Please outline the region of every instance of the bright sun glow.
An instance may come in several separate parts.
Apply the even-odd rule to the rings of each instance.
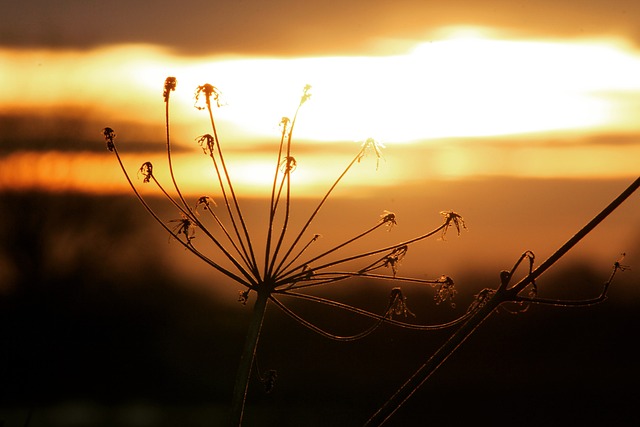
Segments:
[[[299,136],[323,141],[360,140],[372,135],[388,142],[405,142],[431,138],[500,135],[560,130],[605,128],[619,121],[616,99],[623,92],[640,91],[640,59],[611,43],[562,43],[494,40],[477,37],[454,39],[422,43],[408,54],[388,57],[338,57],[283,60],[274,59],[206,61],[174,68],[181,84],[192,88],[207,78],[221,88],[228,107],[219,114],[249,131],[263,135],[273,135],[281,115],[291,113],[301,89],[307,82],[313,85],[313,103],[309,104]],[[139,70],[140,82],[155,90],[167,72],[166,67]],[[192,103],[192,93],[183,91],[180,95],[185,106]]]
[[[3,108],[72,105],[90,106],[93,111],[156,122],[162,108],[160,95],[163,79],[170,74],[178,77],[179,90],[173,97],[181,102],[173,108],[176,120],[193,122],[193,88],[208,81],[221,89],[226,105],[218,115],[250,133],[266,136],[275,135],[281,116],[292,114],[302,87],[309,82],[313,87],[313,102],[306,106],[304,125],[297,130],[300,137],[326,141],[360,140],[373,136],[387,142],[403,142],[428,138],[499,135],[565,129],[604,128],[619,121],[623,114],[616,102],[623,92],[640,92],[640,58],[613,41],[563,43],[495,40],[473,34],[466,37],[451,35],[446,39],[423,43],[405,55],[374,57],[332,57],[291,59],[193,58],[172,57],[157,48],[146,46],[124,46],[90,52],[0,52],[4,60],[0,74],[4,81],[11,81],[10,76],[21,76],[19,82],[4,87],[0,99]]]
[[[85,118],[107,123],[124,122],[152,124],[162,139],[164,110],[161,93],[165,77],[172,75],[178,78],[178,89],[172,97],[172,120],[175,139],[185,143],[208,130],[206,115],[193,109],[195,87],[208,82],[221,89],[224,107],[216,110],[217,119],[232,152],[236,147],[245,155],[238,155],[237,176],[248,188],[268,187],[273,173],[273,158],[251,151],[253,142],[278,140],[280,118],[293,115],[304,85],[312,84],[312,102],[306,103],[296,130],[297,138],[324,142],[361,141],[372,136],[388,145],[462,137],[502,137],[515,134],[514,142],[526,134],[569,135],[632,133],[640,132],[640,54],[620,40],[609,39],[559,42],[498,39],[481,32],[465,30],[415,45],[411,51],[393,56],[293,58],[289,59],[229,57],[192,58],[173,55],[157,47],[142,45],[115,46],[91,51],[0,50],[0,79],[6,82],[0,94],[0,113],[37,111],[62,115],[80,110]],[[476,155],[490,158],[483,164],[492,166],[490,149],[461,150],[444,149],[432,157],[440,159],[430,171],[459,176],[497,173],[468,159]],[[565,160],[581,159],[581,166],[531,161],[520,157],[521,150],[509,155],[520,158],[520,168],[507,174],[522,172],[525,164],[530,176],[579,175],[593,170],[588,161],[568,150]],[[327,153],[315,153],[315,159],[328,159],[317,171],[307,165],[297,173],[300,184],[315,183],[332,162]],[[3,159],[4,188],[15,175],[11,165],[34,161],[19,155]],[[617,163],[598,173],[604,175],[627,169]],[[536,153],[556,158],[548,149]],[[37,169],[27,173],[37,183]],[[631,161],[617,150],[616,159]],[[205,177],[192,173],[194,184]],[[359,146],[353,143],[353,154]],[[102,163],[97,157],[90,161]],[[50,176],[39,180],[49,182]]]

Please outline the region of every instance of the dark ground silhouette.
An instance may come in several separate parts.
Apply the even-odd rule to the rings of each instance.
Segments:
[[[249,310],[231,299],[218,297],[171,268],[171,251],[180,251],[145,214],[132,197],[7,193],[0,195],[0,426],[22,426],[31,412],[30,426],[184,426],[217,425],[228,404]],[[576,309],[537,307],[517,316],[504,312],[494,315],[395,416],[389,426],[436,424],[461,425],[480,423],[495,425],[633,425],[640,421],[637,408],[639,371],[636,335],[640,329],[639,294],[632,286],[632,276],[622,275],[613,285],[610,300],[599,306]],[[260,370],[277,369],[278,379],[272,393],[266,395],[257,379],[251,384],[245,425],[268,426],[360,425],[447,337],[447,332],[424,333],[384,327],[365,340],[353,343],[336,343],[317,336],[270,307],[258,353]],[[595,277],[588,264],[574,264],[554,272],[549,278],[572,294],[574,286],[591,286],[595,293],[605,277]],[[457,281],[477,283],[478,288],[495,285],[495,272],[469,271]],[[458,309],[463,309],[474,296],[461,290]],[[434,317],[447,318],[448,310],[434,305]],[[341,328],[340,317],[329,317],[325,324]],[[345,298],[362,298],[356,290]],[[380,301],[384,301],[386,289],[380,291]],[[312,308],[299,306],[312,316]]]

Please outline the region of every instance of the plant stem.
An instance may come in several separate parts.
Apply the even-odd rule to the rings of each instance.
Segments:
[[[472,317],[466,322],[422,365],[380,409],[366,422],[365,426],[379,426],[385,423],[413,394],[438,368],[475,330],[494,310],[494,309],[504,301],[505,292],[500,290],[472,315]]]
[[[365,426],[379,426],[385,423],[413,394],[456,350],[501,303],[508,301],[514,301],[519,293],[530,283],[553,265],[572,248],[587,235],[640,187],[640,177],[634,182],[578,232],[537,268],[515,285],[508,289],[505,283],[470,317],[468,321],[461,326],[402,386],[366,423]]]
[[[247,333],[243,351],[241,356],[234,389],[231,413],[230,426],[241,426],[248,385],[250,377],[255,354],[267,305],[269,294],[267,291],[258,291],[256,301],[254,305],[251,321]]]

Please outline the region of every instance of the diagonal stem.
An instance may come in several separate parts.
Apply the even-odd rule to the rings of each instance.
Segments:
[[[607,217],[614,211],[629,197],[640,187],[640,176],[635,181],[628,186],[624,191],[588,223],[571,238],[553,254],[541,264],[530,274],[521,280],[510,289],[516,295],[554,264],[581,240],[587,235]]]
[[[466,322],[426,361],[401,387],[366,423],[364,427],[375,426],[379,426],[385,423],[414,393],[480,325],[501,303],[505,301],[506,293],[503,291],[498,292],[476,311],[470,319]]]
[[[482,323],[498,306],[504,302],[517,300],[517,295],[538,277],[553,265],[626,200],[632,194],[640,187],[640,176],[625,190],[578,232],[537,268],[518,283],[507,289],[506,282],[501,285],[491,298],[487,299],[463,325],[428,359],[374,415],[366,422],[365,426],[379,426],[385,423],[414,393],[455,351]]]

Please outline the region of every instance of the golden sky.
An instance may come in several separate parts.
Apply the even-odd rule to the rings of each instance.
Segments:
[[[0,94],[0,188],[43,188],[109,192],[127,189],[98,133],[103,126],[115,127],[127,163],[134,172],[145,159],[161,163],[164,140],[162,85],[166,76],[176,76],[179,84],[172,101],[172,125],[177,167],[186,170],[180,181],[196,192],[211,174],[193,138],[208,131],[206,114],[193,109],[194,87],[209,81],[221,90],[224,105],[215,112],[235,180],[253,194],[268,188],[281,117],[293,115],[303,86],[311,83],[313,98],[305,105],[295,130],[301,164],[296,180],[307,189],[324,188],[359,149],[359,143],[372,136],[387,146],[380,171],[361,171],[356,184],[388,186],[421,179],[462,179],[470,177],[623,178],[636,176],[640,142],[637,138],[640,125],[640,37],[634,20],[640,13],[638,2],[529,2],[521,5],[505,1],[440,3],[419,1],[377,2],[278,2],[211,2],[189,1],[177,5],[167,2],[71,2],[60,8],[51,1],[8,6],[0,21],[0,77],[6,83]]]

